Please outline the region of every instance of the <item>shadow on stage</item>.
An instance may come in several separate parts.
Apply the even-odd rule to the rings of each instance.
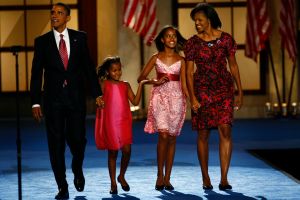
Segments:
[[[102,200],[125,200],[123,199],[130,200],[139,200],[141,199],[127,194],[115,194],[117,195],[112,195],[112,197],[110,198],[102,198]]]
[[[245,195],[241,193],[230,191],[225,191],[226,194],[221,194],[216,192],[212,190],[213,191],[205,191],[204,197],[208,200],[220,200],[224,199],[237,200],[256,200],[256,199]],[[190,194],[186,194],[176,191],[171,191],[169,192],[165,191],[161,191],[162,195],[158,196],[157,198],[164,200],[180,200],[184,199],[193,200],[203,200],[203,198],[195,195]],[[256,197],[262,200],[266,200],[267,199],[261,196],[258,196]]]
[[[77,196],[73,199],[76,200],[89,200],[85,197],[87,196]]]
[[[227,199],[234,200],[254,200],[258,199],[262,200],[266,200],[268,199],[262,196],[256,196],[256,198],[245,196],[244,194],[232,191],[225,191],[223,192],[227,194],[221,194],[216,192],[212,190],[213,191],[205,191],[203,196],[208,200],[223,200]],[[163,190],[159,196],[155,196],[159,199],[164,200],[204,200],[203,198],[196,195],[181,193],[183,192],[173,191],[165,191]],[[131,200],[139,200],[141,199],[127,194],[116,194],[118,195],[113,195],[109,198],[102,198],[102,200],[124,200],[122,199]],[[73,199],[76,200],[89,200],[84,196],[77,196]]]
[[[161,191],[162,195],[156,197],[163,200],[175,200],[173,199],[177,200],[181,199],[196,200],[202,200],[204,199],[200,197],[195,195],[182,193],[174,190],[175,191],[163,191],[165,190]]]
[[[256,198],[250,197],[238,192],[235,192],[231,190],[227,190],[229,191],[225,191],[223,192],[227,194],[223,194],[217,193],[213,191],[205,191],[204,198],[205,196],[207,200],[221,200],[225,199],[236,200],[258,200],[257,199],[264,200],[268,200],[265,197],[261,196],[256,196]]]

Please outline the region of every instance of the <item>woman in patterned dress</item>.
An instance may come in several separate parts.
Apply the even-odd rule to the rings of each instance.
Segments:
[[[208,3],[200,3],[191,11],[190,15],[194,22],[197,33],[188,40],[185,46],[185,52],[187,67],[187,85],[190,97],[192,112],[192,128],[198,132],[197,147],[198,158],[200,163],[203,183],[203,189],[208,190],[213,189],[208,172],[208,142],[211,128],[218,128],[220,141],[219,146],[219,153],[221,169],[221,179],[219,185],[219,190],[227,190],[232,188],[228,181],[227,176],[231,158],[232,149],[231,128],[233,120],[233,111],[241,108],[243,95],[238,66],[236,61],[235,54],[237,46],[231,35],[220,30],[221,22],[216,11]],[[234,102],[234,81],[237,87],[238,93],[237,97]],[[230,73],[227,69],[227,61],[229,65]],[[194,63],[196,66],[196,70],[194,73]]]
[[[157,79],[151,79],[149,83],[154,85],[152,89],[148,111],[147,121],[144,130],[146,132],[151,134],[157,132],[159,133],[157,148],[157,179],[155,187],[156,190],[173,190],[174,188],[170,182],[171,173],[175,152],[176,138],[180,133],[185,118],[186,106],[186,97],[188,93],[186,86],[186,75],[184,58],[178,54],[178,48],[182,47],[185,40],[178,31],[178,30],[171,26],[166,26],[161,31],[156,38],[155,41],[158,52],[151,57],[138,79],[139,82],[146,79],[151,70],[155,68],[157,75]]]

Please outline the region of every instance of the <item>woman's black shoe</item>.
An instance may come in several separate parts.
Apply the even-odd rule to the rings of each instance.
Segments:
[[[118,190],[116,189],[111,189],[109,193],[112,194],[118,194]]]
[[[123,190],[128,192],[129,190],[130,192],[130,187],[127,183],[127,185],[122,185],[119,177],[118,176],[117,180],[121,185],[121,186]]]
[[[170,184],[171,185],[167,185],[163,188],[166,190],[170,191],[174,190],[174,187]]]
[[[160,191],[164,189],[164,185],[155,185],[155,190],[156,190]]]
[[[208,186],[203,185],[203,189],[206,190],[212,190],[213,188],[213,186],[212,185],[208,185]]]
[[[231,190],[232,188],[232,186],[228,184],[226,185],[219,184],[219,190]]]

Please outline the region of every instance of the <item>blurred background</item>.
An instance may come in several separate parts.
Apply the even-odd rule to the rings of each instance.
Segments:
[[[159,25],[154,29],[147,29],[153,37],[163,26],[172,24],[177,27],[182,34],[187,39],[196,33],[193,22],[189,15],[192,8],[199,2],[209,2],[216,9],[222,22],[222,30],[231,34],[239,45],[236,56],[240,71],[244,94],[244,104],[242,109],[234,114],[236,119],[233,128],[233,138],[234,148],[230,178],[235,190],[227,193],[216,190],[209,193],[201,190],[201,178],[196,149],[196,134],[191,130],[190,111],[186,115],[187,120],[182,128],[182,136],[178,137],[176,155],[174,166],[174,184],[177,190],[172,193],[155,193],[153,188],[156,176],[156,151],[157,135],[144,134],[143,131],[151,86],[145,86],[142,100],[139,106],[131,106],[134,119],[133,129],[134,141],[131,165],[128,172],[129,182],[133,185],[131,193],[119,195],[115,199],[209,199],[237,199],[241,200],[258,199],[299,199],[300,176],[298,159],[300,150],[299,124],[300,104],[300,77],[297,35],[299,37],[299,0],[206,0],[137,0],[141,7],[146,2],[154,3],[151,12],[157,20],[151,25]],[[52,5],[58,2],[67,3],[71,8],[71,20],[68,24],[69,28],[81,30],[87,32],[90,52],[95,66],[99,66],[104,58],[110,55],[120,55],[123,66],[122,80],[129,81],[134,91],[138,88],[137,78],[146,62],[156,51],[155,46],[146,44],[148,40],[125,24],[126,3],[130,0],[0,0],[0,159],[0,199],[21,199],[21,172],[23,172],[24,179],[23,195],[24,199],[52,199],[56,191],[49,161],[44,123],[38,124],[31,119],[31,107],[29,91],[33,53],[34,38],[51,30],[49,18]],[[109,183],[106,165],[106,151],[96,151],[94,137],[95,101],[87,94],[87,136],[88,140],[85,163],[85,172],[89,188],[82,194],[76,193],[71,183],[73,177],[69,168],[70,195],[76,200],[99,199],[113,199],[108,193]],[[210,139],[211,154],[209,164],[215,189],[219,181],[218,132],[214,130]],[[245,52],[251,41],[258,41],[256,50],[245,56]],[[70,152],[66,151],[66,157],[69,164],[71,159]],[[148,77],[155,77],[154,70]],[[21,149],[24,155],[21,160]]]
[[[131,29],[123,25],[124,9],[124,0],[12,0],[0,0],[0,118],[10,118],[16,115],[15,97],[16,93],[16,76],[15,59],[10,48],[15,45],[22,46],[19,56],[19,70],[20,112],[22,117],[31,117],[31,108],[29,96],[29,89],[33,52],[34,38],[51,30],[49,19],[51,5],[58,2],[67,3],[71,8],[71,20],[68,24],[69,28],[77,29],[87,32],[91,54],[95,63],[98,67],[107,55],[120,55],[123,66],[123,80],[129,81],[135,91],[137,87],[137,78],[143,66],[156,50],[154,45],[146,45],[141,37]],[[282,38],[279,31],[281,21],[280,16],[281,0],[267,0],[266,8],[271,30],[268,36],[270,43],[271,51],[264,49],[260,51],[256,62],[252,59],[245,56],[247,17],[247,0],[208,0],[204,2],[211,3],[217,11],[222,22],[222,30],[233,35],[238,45],[236,56],[240,71],[242,83],[245,95],[243,109],[236,113],[236,118],[254,118],[298,116],[300,96],[299,81],[300,74],[297,66],[293,71],[293,63],[286,49],[282,47]],[[158,31],[165,25],[173,23],[187,39],[196,33],[193,22],[189,15],[191,9],[201,0],[156,0],[156,17],[159,22]],[[132,107],[136,117],[142,118],[145,116],[151,86],[145,86],[144,97],[139,107]],[[87,105],[89,114],[95,114],[94,100],[88,97]],[[294,19],[299,36],[299,16],[297,12]],[[299,2],[295,0],[295,11],[299,11]],[[270,53],[273,59],[273,66],[270,60]],[[300,57],[296,57],[296,67]],[[191,117],[188,112],[187,118]],[[274,74],[271,68],[274,67]],[[277,82],[276,86],[274,76]]]

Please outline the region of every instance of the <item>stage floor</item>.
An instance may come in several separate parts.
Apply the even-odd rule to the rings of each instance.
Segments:
[[[109,194],[110,185],[107,166],[107,152],[96,150],[93,133],[94,128],[92,115],[87,118],[87,130],[88,142],[85,155],[84,170],[86,181],[85,191],[80,193],[75,190],[73,183],[73,175],[70,168],[70,151],[66,152],[67,162],[67,178],[69,185],[70,199],[80,200],[137,199],[153,200],[157,199],[168,200],[199,200],[232,199],[237,200],[260,199],[300,199],[300,185],[298,181],[287,173],[271,166],[265,162],[248,153],[248,149],[283,149],[300,147],[300,125],[299,120],[275,120],[271,119],[251,120],[236,120],[233,129],[233,139],[234,145],[231,165],[229,173],[229,180],[234,190],[226,192],[219,191],[218,186],[220,179],[220,174],[218,150],[218,135],[216,131],[212,131],[210,139],[210,150],[209,171],[214,190],[207,192],[203,191],[200,170],[197,158],[196,147],[196,133],[192,131],[190,121],[186,121],[182,131],[182,135],[178,137],[174,164],[171,181],[176,190],[169,192],[165,191],[159,192],[154,189],[156,177],[156,147],[157,135],[146,135],[143,131],[144,121],[134,121],[134,143],[132,147],[132,153],[131,162],[126,177],[131,188],[130,192],[123,192],[119,184],[118,188],[119,194],[113,196]],[[44,124],[36,124],[30,119],[22,119],[21,123],[22,155],[22,187],[23,199],[34,200],[41,200],[54,199],[57,190],[54,178],[50,168]],[[15,120],[0,120],[0,200],[18,200],[17,154],[16,149],[16,133]]]

